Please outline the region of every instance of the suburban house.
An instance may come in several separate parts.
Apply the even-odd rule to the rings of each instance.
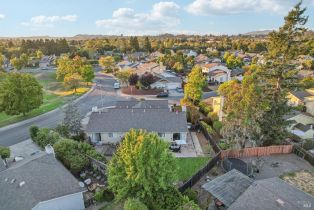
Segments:
[[[164,139],[169,142],[176,141],[184,144],[186,142],[187,130],[187,121],[185,112],[174,112],[168,104],[168,100],[145,100],[143,101],[130,101],[118,102],[114,108],[110,108],[100,111],[96,110],[91,113],[86,129],[87,135],[92,143],[99,144],[116,144],[120,142],[126,132],[133,128],[136,129],[143,129],[151,132],[155,132]]]
[[[157,73],[154,75],[158,78],[157,81],[152,84],[151,83],[151,88],[156,88],[160,89],[173,90],[180,88],[182,88],[182,79],[179,77],[170,73],[164,72],[162,73]]]
[[[219,203],[224,205],[229,210],[242,210],[246,209],[263,210],[274,210],[272,209],[281,210],[312,209],[311,205],[314,203],[314,197],[307,193],[300,190],[277,177],[259,180],[253,180],[235,169],[233,169],[227,173],[212,180],[201,186],[214,197]]]
[[[302,139],[314,139],[314,117],[306,113],[296,112],[296,113],[290,116],[286,116],[285,119],[290,122],[290,124],[287,128],[288,131],[298,136]]]
[[[231,80],[231,70],[226,67],[225,65],[215,63],[211,63],[206,65],[202,68],[202,72],[208,74],[208,79],[209,83],[222,83]]]
[[[159,64],[154,62],[150,62],[148,63],[143,63],[137,66],[136,68],[136,72],[138,75],[142,75],[148,72],[149,73],[151,73],[155,75],[156,73],[159,74],[157,73],[162,73],[165,69],[165,67],[161,64],[163,63]]]
[[[231,79],[236,79],[240,81],[244,80],[243,79],[244,73],[245,73],[243,69],[241,68],[234,68],[236,69],[232,69],[231,72]]]
[[[208,106],[212,107],[213,112],[217,114],[219,118],[219,121],[223,121],[222,120],[224,116],[223,109],[224,98],[222,96],[218,95],[216,91],[213,91],[208,94],[207,93],[207,98],[203,100]]]
[[[43,56],[39,62],[39,68],[41,69],[45,69],[49,67],[56,59],[56,57],[54,56]]]
[[[120,71],[132,68],[135,68],[140,64],[138,63],[131,62],[127,60],[122,60],[124,61],[119,61],[121,62],[117,63],[117,67],[118,67]]]
[[[196,56],[194,60],[195,60],[195,64],[204,64],[209,63],[210,60],[209,59],[206,55],[202,54],[201,54],[197,56]]]
[[[194,56],[192,57],[196,57],[198,55],[197,52],[196,52],[192,50],[188,50],[184,51],[184,54],[188,56],[189,57]]]
[[[164,54],[159,52],[160,51],[154,51],[156,52],[152,52],[149,57],[150,57],[151,60],[154,60],[159,58],[160,57],[164,56]]]
[[[0,187],[1,191],[0,196],[1,209],[12,210],[70,210],[81,210],[85,209],[83,195],[86,190],[84,186],[80,186],[76,178],[51,154],[40,154],[35,154],[37,157],[27,161],[23,160],[8,168],[0,172]]]
[[[298,91],[290,92],[287,97],[288,99],[288,104],[291,106],[304,106],[306,112],[312,115],[314,115],[314,89],[308,89],[304,91]]]

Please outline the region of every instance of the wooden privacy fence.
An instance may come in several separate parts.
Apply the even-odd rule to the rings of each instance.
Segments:
[[[220,153],[219,153],[212,159],[201,169],[197,172],[187,181],[181,186],[178,188],[181,193],[183,193],[186,189],[190,188],[194,185],[207,173],[215,166],[217,165],[217,163],[220,159]]]
[[[276,146],[258,147],[250,148],[246,148],[238,150],[225,150],[221,151],[221,159],[223,159],[226,157],[240,158],[247,157],[262,156],[266,156],[276,154],[285,154],[292,153],[293,149],[293,145],[278,145]]]

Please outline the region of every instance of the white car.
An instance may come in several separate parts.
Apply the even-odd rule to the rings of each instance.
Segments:
[[[114,89],[119,89],[120,88],[120,84],[121,83],[117,82],[115,83],[114,84]]]

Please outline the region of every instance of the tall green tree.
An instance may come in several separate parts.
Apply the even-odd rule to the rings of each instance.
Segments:
[[[29,74],[14,73],[10,73],[5,75],[5,79],[0,81],[0,111],[4,111],[6,114],[11,115],[26,114],[32,110],[39,107],[43,101],[43,95],[42,86],[38,82],[33,76]]]
[[[194,104],[198,103],[201,100],[202,96],[202,89],[205,87],[206,83],[206,78],[203,76],[201,67],[197,66],[195,66],[189,74],[187,83],[184,88],[184,100],[192,102]]]
[[[130,197],[134,198],[138,198],[146,203],[149,202],[153,202],[153,198],[160,194],[160,192],[165,190],[172,186],[172,184],[176,177],[176,167],[174,158],[168,148],[168,144],[154,133],[148,133],[142,130],[130,130],[125,136],[120,145],[116,153],[115,153],[108,166],[108,181],[110,189],[114,192],[118,200]]]
[[[10,58],[10,62],[13,67],[17,70],[21,70],[23,66],[23,64],[20,58],[15,57],[11,59]]]
[[[86,65],[82,66],[80,71],[83,79],[87,84],[87,86],[89,82],[92,82],[95,77],[94,71],[92,66],[90,65]]]
[[[115,65],[115,61],[113,57],[111,56],[107,56],[105,57],[101,57],[99,60],[99,65],[105,69],[106,71],[111,72],[114,70]]]
[[[71,134],[75,134],[76,135],[80,133],[81,129],[81,115],[77,107],[73,102],[69,104],[68,105],[64,110],[65,118],[64,116],[63,124]]]
[[[149,38],[147,37],[145,37],[144,42],[144,47],[143,45],[144,49],[148,52],[151,52],[152,50],[151,44]]]
[[[263,71],[261,74],[261,80],[266,82],[263,83],[265,91],[270,102],[270,108],[268,112],[266,112],[263,118],[262,127],[262,131],[265,145],[278,144],[284,140],[287,134],[285,128],[287,126],[287,122],[282,117],[290,111],[290,110],[287,104],[287,95],[288,91],[295,89],[299,83],[296,76],[297,72],[296,70],[296,65],[294,61],[302,51],[303,44],[306,40],[304,34],[306,30],[304,26],[309,18],[304,15],[306,9],[301,7],[302,2],[300,2],[292,9],[284,19],[285,20],[284,25],[277,30],[270,33],[267,47],[268,51],[267,56],[268,61],[266,65],[263,66]]]
[[[222,133],[225,139],[241,148],[245,147],[246,143],[250,142],[254,145],[261,146],[262,142],[261,140],[262,136],[260,122],[264,116],[265,112],[269,110],[269,104],[264,95],[263,90],[259,85],[259,78],[256,73],[249,75],[245,75],[242,82],[236,80],[232,80],[221,85],[218,90],[219,94],[224,97],[224,105],[223,110],[226,117],[224,120],[224,125],[222,129]]]

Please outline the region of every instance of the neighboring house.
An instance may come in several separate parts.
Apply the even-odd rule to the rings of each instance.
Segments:
[[[206,65],[202,68],[202,72],[208,74],[208,79],[209,83],[222,83],[231,80],[231,70],[226,67],[225,65],[212,63]]]
[[[235,169],[233,169],[227,173],[218,177],[202,186],[207,191],[225,205],[228,210],[242,210],[246,209],[263,210],[282,210],[311,209],[314,202],[314,197],[289,184],[277,177],[260,180],[255,180],[251,179]]]
[[[159,78],[157,81],[152,84],[151,83],[151,88],[165,89],[168,90],[174,90],[178,88],[182,88],[182,80],[181,78],[169,73],[163,72],[164,73],[155,74],[156,77]]]
[[[127,60],[122,60],[124,61],[120,61],[117,65],[117,66],[121,72],[123,70],[136,68],[139,64],[140,63],[134,63]]]
[[[156,51],[152,53],[151,53],[149,57],[150,57],[151,60],[154,60],[159,58],[160,57],[164,56],[164,54],[159,52],[160,51]]]
[[[195,60],[195,64],[205,64],[209,62],[210,61],[208,57],[206,55],[202,54],[201,54],[197,56],[196,56],[194,60]]]
[[[137,66],[136,68],[136,72],[138,75],[142,75],[148,72],[149,73],[151,73],[155,75],[155,74],[159,74],[164,72],[165,68],[162,64],[162,63],[159,64],[154,62],[150,62],[148,63],[143,63]]]
[[[291,116],[286,116],[285,119],[290,122],[290,124],[287,128],[288,131],[298,136],[302,139],[313,139],[314,137],[314,117],[306,113],[300,113],[298,112]]]
[[[155,132],[164,139],[169,142],[175,141],[180,142],[186,142],[187,130],[186,112],[173,112],[168,106],[168,101],[161,102],[158,100],[150,100],[148,101],[138,101],[136,104],[134,101],[128,102],[118,102],[116,108],[109,108],[105,110],[92,112],[86,127],[86,132],[91,142],[98,144],[109,144],[113,143],[116,144],[120,142],[126,132],[133,128],[136,129],[142,129],[151,132]]]
[[[291,106],[304,106],[306,112],[312,115],[314,115],[314,89],[308,89],[304,91],[298,91],[290,92],[287,97],[288,99],[288,104]]]
[[[53,56],[43,56],[39,62],[39,68],[44,69],[45,69],[52,65],[55,60],[56,60],[56,56],[52,55]]]
[[[208,94],[207,93],[207,98],[202,101],[206,103],[206,104],[212,107],[214,113],[216,113],[218,115],[219,121],[222,121],[224,116],[223,110],[224,98],[223,96],[219,96],[216,91],[213,91]]]
[[[83,197],[83,192],[87,191],[84,187],[80,187],[79,183],[73,175],[52,155],[45,154],[28,161],[23,160],[15,165],[5,170],[0,172],[0,187],[1,191],[0,196],[0,209],[11,210],[81,210],[85,209]]]
[[[243,69],[241,68],[234,68],[236,69],[232,69],[231,72],[231,79],[236,79],[240,81],[244,80],[243,79],[244,73],[245,73]]]
[[[192,57],[196,57],[198,55],[196,51],[191,50],[183,53],[189,57],[194,56]]]

